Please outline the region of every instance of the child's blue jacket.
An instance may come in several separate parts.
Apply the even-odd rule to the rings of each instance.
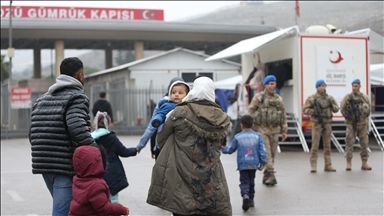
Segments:
[[[231,144],[222,148],[222,152],[225,154],[231,154],[237,150],[237,158],[238,170],[255,170],[262,166],[265,166],[266,162],[266,152],[264,144],[262,137],[259,133],[252,130],[245,130],[235,135],[235,136]]]
[[[170,100],[168,96],[164,96],[158,103],[155,108],[151,119],[145,131],[140,140],[138,145],[136,147],[140,149],[143,149],[151,138],[154,133],[156,133],[160,132],[164,124],[164,121],[167,113],[172,110],[170,108],[174,107],[173,108],[177,105],[176,104]],[[154,127],[153,125],[153,121],[157,121],[155,120],[160,121],[160,125],[158,127]],[[153,150],[159,149],[159,147],[156,138],[156,143],[154,148]]]

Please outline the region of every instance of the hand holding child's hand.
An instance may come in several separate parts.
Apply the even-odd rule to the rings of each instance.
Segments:
[[[136,147],[137,154],[138,153],[140,153],[141,149],[140,149]]]
[[[257,169],[260,171],[262,171],[264,168],[264,166],[262,166]]]
[[[129,215],[129,211],[130,212],[128,207],[126,207],[127,212],[126,215]]]
[[[151,154],[153,160],[154,158],[155,160],[155,155],[153,154]]]

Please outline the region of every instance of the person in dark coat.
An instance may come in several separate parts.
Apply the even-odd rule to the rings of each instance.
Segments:
[[[48,91],[37,99],[32,108],[31,117],[31,124],[29,130],[29,140],[31,145],[32,155],[32,174],[42,174],[47,187],[53,199],[52,215],[68,215],[71,199],[72,201],[72,179],[74,175],[74,169],[72,163],[72,159],[73,153],[77,147],[85,145],[96,144],[93,139],[90,131],[89,100],[84,91],[84,75],[83,64],[81,60],[75,57],[71,57],[63,60],[60,66],[60,74],[53,85],[49,87]]]
[[[106,93],[104,92],[100,92],[99,96],[100,96],[99,100],[96,101],[93,106],[92,112],[94,117],[96,117],[96,114],[98,111],[103,112],[108,112],[106,113],[110,116],[112,124],[114,122],[113,119],[113,113],[111,105],[106,99]]]
[[[118,192],[129,186],[128,182],[123,165],[119,157],[125,157],[136,156],[137,152],[137,148],[128,148],[123,145],[119,140],[114,132],[108,130],[111,122],[110,118],[106,112],[96,112],[95,122],[94,120],[96,130],[92,132],[92,136],[95,140],[98,145],[101,146],[106,150],[108,158],[107,157],[108,165],[104,175],[104,179],[108,185],[110,190],[110,197],[112,203],[118,203]]]
[[[107,183],[102,179],[107,165],[106,159],[106,152],[97,146],[83,146],[76,149],[73,156],[73,163],[76,174],[73,178],[73,199],[70,204],[70,209],[69,216],[73,216],[96,215],[100,216],[113,215],[128,215],[130,210],[126,207],[118,203],[111,203],[109,198],[110,192]]]

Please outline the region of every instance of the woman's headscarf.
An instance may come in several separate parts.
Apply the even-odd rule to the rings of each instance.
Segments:
[[[200,77],[196,79],[195,79],[192,90],[188,93],[188,95],[181,101],[191,101],[208,100],[214,102],[215,102],[215,88],[213,80],[207,77]]]

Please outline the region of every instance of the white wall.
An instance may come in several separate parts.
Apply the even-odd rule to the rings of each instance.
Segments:
[[[153,70],[144,71],[140,70],[132,70],[130,74],[130,78],[135,80],[135,84],[136,88],[149,88],[151,84],[151,80],[154,89],[159,89],[164,88],[165,90],[168,86],[171,79],[178,76],[178,71],[176,70],[157,70],[159,71]]]
[[[206,57],[197,55],[192,53],[189,53],[181,50],[176,52],[165,55],[134,66],[130,67],[130,70],[190,70],[239,70],[240,66],[234,65],[220,61],[205,62]]]

